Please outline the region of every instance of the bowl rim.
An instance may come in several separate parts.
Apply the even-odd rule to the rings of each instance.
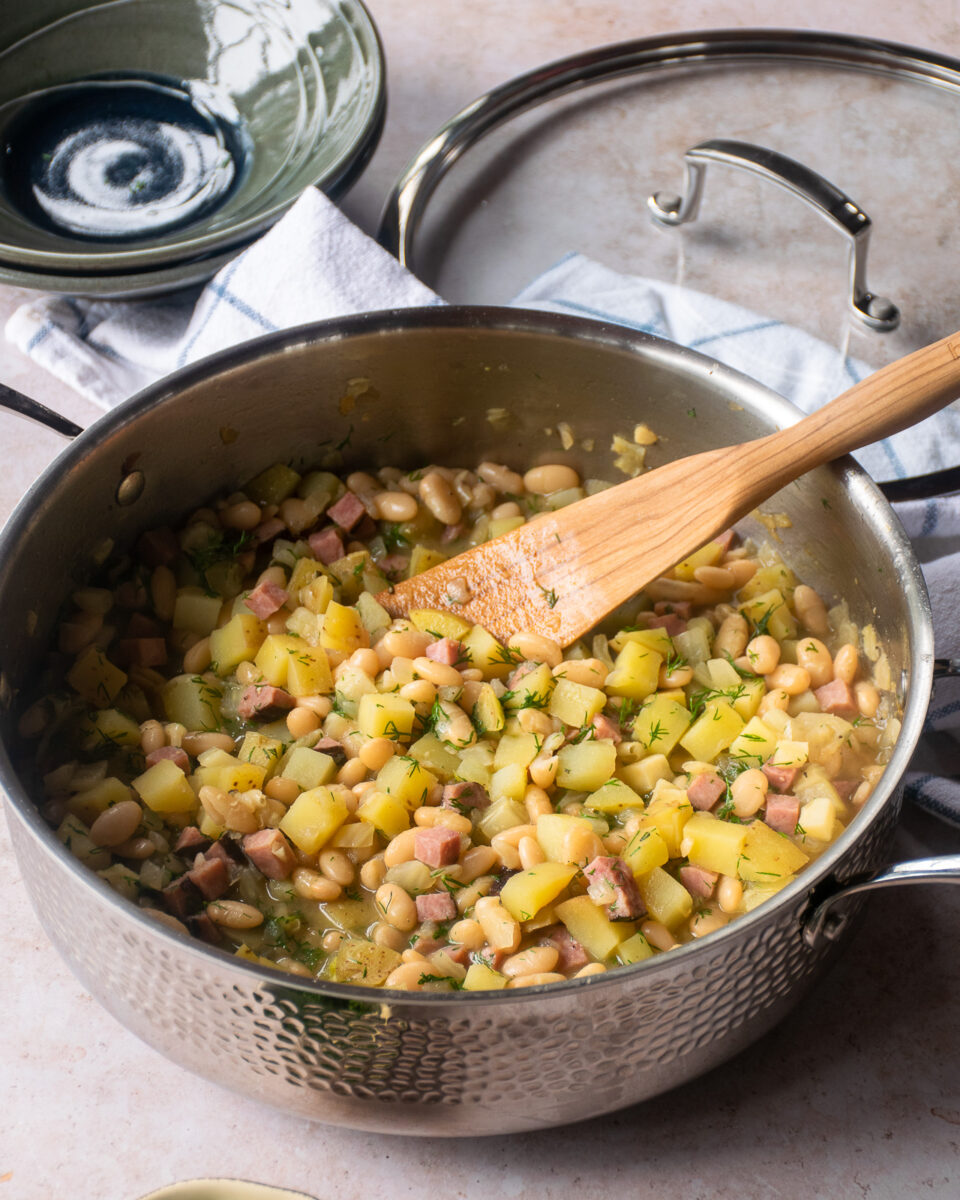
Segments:
[[[386,112],[386,61],[381,36],[364,0],[330,0],[330,15],[351,31],[361,55],[369,93],[354,119],[358,127],[355,138],[323,170],[303,182],[297,193],[275,202],[269,207],[214,233],[191,235],[188,224],[183,239],[151,246],[148,238],[130,249],[109,249],[119,243],[91,241],[87,250],[65,251],[31,249],[0,240],[0,281],[13,286],[32,287],[82,294],[85,281],[94,284],[116,277],[143,277],[144,282],[160,272],[170,276],[170,287],[186,286],[195,279],[191,272],[185,280],[171,278],[178,270],[205,260],[216,270],[227,258],[269,228],[292,206],[305,188],[316,186],[332,197],[343,194],[369,161],[382,133]],[[317,57],[311,43],[306,39],[301,47]],[[103,288],[96,288],[97,294],[104,295]]]
[[[125,921],[133,922],[140,932],[162,936],[171,951],[179,951],[239,972],[250,982],[351,1004],[426,1007],[523,1003],[568,996],[582,986],[605,987],[674,970],[671,963],[686,963],[704,944],[716,948],[723,939],[735,940],[790,909],[798,909],[827,880],[849,851],[898,799],[903,774],[922,731],[933,678],[934,641],[931,608],[921,569],[903,527],[875,483],[853,459],[847,456],[817,470],[836,473],[877,539],[899,566],[900,584],[906,596],[910,644],[910,678],[904,701],[900,734],[882,778],[855,819],[814,863],[774,896],[712,934],[636,964],[620,966],[601,974],[519,989],[449,993],[415,993],[311,979],[252,962],[169,929],[126,900],[67,850],[58,840],[14,771],[4,738],[0,737],[0,785],[20,825],[39,842],[46,854],[88,886]],[[28,534],[32,518],[60,477],[103,442],[182,390],[213,381],[222,373],[277,355],[278,360],[300,349],[367,336],[402,336],[437,328],[462,330],[465,335],[522,334],[589,342],[702,377],[780,428],[796,423],[805,415],[788,401],[757,381],[700,353],[630,327],[573,315],[508,307],[439,305],[421,308],[389,309],[315,322],[267,334],[210,355],[150,385],[97,419],[61,452],[30,487],[0,532],[0,592],[2,596],[12,548]]]

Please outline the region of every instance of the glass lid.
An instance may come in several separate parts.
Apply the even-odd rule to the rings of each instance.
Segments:
[[[508,303],[540,274],[574,251],[619,272],[695,290],[804,330],[872,370],[960,328],[960,290],[953,252],[960,178],[960,61],[908,47],[839,35],[783,30],[718,31],[674,35],[615,45],[547,65],[480,98],[440,130],[403,175],[385,208],[380,238],[450,303]],[[952,454],[929,468],[956,466]]]

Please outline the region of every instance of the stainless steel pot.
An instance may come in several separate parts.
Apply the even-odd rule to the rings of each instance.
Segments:
[[[960,858],[933,860],[879,872],[901,803],[900,779],[921,730],[934,670],[931,619],[922,577],[904,534],[876,487],[850,459],[810,474],[777,495],[769,508],[789,514],[793,526],[783,531],[783,554],[826,596],[847,598],[854,619],[877,626],[903,706],[903,732],[882,781],[850,827],[814,866],[767,904],[700,942],[607,975],[515,992],[461,994],[451,998],[309,982],[245,962],[159,927],[72,858],[46,826],[11,765],[15,702],[51,635],[61,600],[111,544],[130,544],[142,528],[183,515],[218,489],[234,487],[273,460],[310,464],[327,457],[346,466],[473,462],[484,456],[519,465],[565,459],[590,475],[611,476],[610,437],[644,419],[661,435],[656,462],[765,433],[799,418],[798,411],[770,391],[700,355],[622,327],[518,310],[434,308],[354,317],[276,334],[225,352],[149,388],[78,436],[28,493],[0,537],[0,732],[0,779],[10,802],[10,827],[24,878],[44,928],[81,981],[118,1020],[170,1058],[213,1080],[297,1114],[359,1128],[423,1135],[477,1135],[541,1128],[616,1109],[666,1090],[722,1062],[768,1030],[794,1005],[839,946],[858,899],[834,906],[866,885],[941,877],[960,883]],[[571,423],[578,447],[562,454],[553,430],[560,419]]]

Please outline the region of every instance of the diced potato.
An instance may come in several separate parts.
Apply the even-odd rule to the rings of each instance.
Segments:
[[[319,575],[308,584],[301,588],[297,596],[299,603],[315,615],[324,614],[333,599],[334,592],[331,580],[325,575]]]
[[[711,658],[697,671],[704,670],[707,677],[704,682],[715,690],[736,689],[742,680],[740,676],[730,660],[723,658]]]
[[[751,765],[759,765],[766,761],[776,749],[777,741],[777,733],[759,717],[753,717],[730,745],[729,752],[732,758],[749,760]]]
[[[460,761],[459,755],[446,746],[432,731],[429,731],[409,747],[408,754],[428,770],[440,778],[449,779],[456,774]]]
[[[397,742],[408,742],[412,733],[416,718],[416,711],[412,702],[395,693],[370,693],[360,697],[357,712],[357,722],[361,731],[370,738],[385,737]]]
[[[346,717],[357,718],[360,699],[367,694],[377,695],[377,688],[373,679],[362,670],[347,663],[340,668],[335,689],[337,711]]]
[[[300,638],[309,645],[313,647],[319,646],[324,617],[308,608],[301,605],[296,608],[286,621],[286,629],[292,634]],[[304,589],[305,596],[310,589]]]
[[[620,779],[612,778],[585,798],[583,802],[585,808],[601,813],[618,813],[628,809],[642,811],[644,807],[644,801],[634,790]]]
[[[655,952],[641,932],[638,931],[617,947],[616,954],[618,961],[624,965],[631,965],[645,960],[653,956]]]
[[[283,753],[283,742],[266,734],[256,731],[250,731],[245,736],[237,753],[238,759],[243,762],[251,762],[265,767],[268,772],[277,765]]]
[[[315,854],[326,844],[347,819],[348,811],[345,801],[327,787],[319,786],[303,792],[295,799],[280,822],[279,828],[304,854]]]
[[[556,905],[556,915],[573,938],[579,942],[594,958],[602,962],[608,959],[621,943],[634,934],[636,927],[633,922],[610,921],[603,909],[595,904],[588,896],[577,896]]]
[[[222,598],[219,594],[211,596],[201,588],[187,587],[178,590],[176,597],[172,621],[173,627],[205,636],[212,632],[216,627],[222,605]]]
[[[337,499],[344,493],[345,489],[340,480],[332,473],[320,470],[310,472],[302,477],[297,487],[297,494],[300,498],[311,500],[318,510],[318,514],[323,512]]]
[[[329,755],[304,746],[296,746],[290,752],[280,773],[283,778],[291,779],[305,791],[328,784],[336,775],[337,767],[335,760]]]
[[[326,572],[325,567],[317,560],[308,556],[304,556],[297,559],[290,574],[286,587],[289,596],[293,598],[298,597],[300,590],[306,587],[316,579],[325,576]]]
[[[128,679],[127,674],[110,662],[103,651],[95,645],[90,645],[81,652],[66,676],[68,684],[93,707],[104,708],[111,706]]]
[[[505,988],[507,983],[506,977],[485,964],[479,963],[472,963],[468,968],[462,984],[463,990],[475,991],[488,990],[499,990]]]
[[[170,812],[174,813],[189,812],[195,809],[198,803],[197,798],[183,771],[171,759],[164,759],[159,761],[133,780],[132,785],[145,804],[155,812],[165,813]]]
[[[684,829],[693,814],[693,809],[685,791],[661,782],[656,788],[646,811],[643,821],[644,827],[651,825],[658,830],[665,843],[672,858],[680,856]]]
[[[484,683],[480,687],[475,701],[469,712],[469,716],[479,736],[483,737],[490,733],[496,733],[503,730],[505,722],[504,712],[499,699],[490,684]]]
[[[329,694],[334,690],[334,682],[327,653],[321,648],[302,643],[289,656],[287,671],[287,690],[295,697]]]
[[[740,604],[740,611],[755,627],[765,622],[766,631],[779,641],[795,637],[797,632],[797,623],[789,611],[781,591],[775,588],[755,596],[747,601]]]
[[[139,874],[121,863],[115,863],[107,869],[97,871],[98,875],[128,901],[136,901],[140,893]]]
[[[823,795],[809,800],[800,807],[798,824],[804,835],[825,842],[830,841],[834,838],[837,824],[836,807],[829,796]]]
[[[503,678],[510,674],[516,664],[516,656],[498,641],[481,626],[473,625],[464,635],[458,635],[470,657],[471,666],[481,671],[484,679]]]
[[[658,828],[651,823],[644,827],[640,828],[630,840],[621,855],[628,864],[636,877],[645,876],[656,867],[663,866],[669,861],[670,855],[667,845]]]
[[[547,710],[550,716],[557,718],[566,725],[578,728],[588,725],[597,714],[601,713],[606,702],[606,695],[602,690],[574,682],[558,675]]]
[[[795,876],[784,876],[776,881],[768,881],[762,884],[749,884],[745,887],[742,903],[743,912],[747,913],[752,911],[785,887],[794,880]]]
[[[705,625],[694,620],[688,623],[687,629],[672,638],[677,653],[683,657],[690,664],[695,666],[708,660],[711,653],[711,637],[713,630],[709,622]]]
[[[231,764],[211,769],[214,775],[213,784],[225,791],[245,791],[255,788],[262,788],[266,775],[266,767],[252,762],[241,762],[234,760]]]
[[[363,587],[363,574],[372,566],[369,551],[362,549],[348,554],[330,563],[327,569],[340,586],[341,599],[351,605],[355,603]]]
[[[523,708],[530,707],[546,709],[555,683],[550,667],[546,664],[540,664],[526,675],[522,677],[513,689],[505,693],[501,700],[504,709],[510,712],[516,712]]]
[[[116,777],[107,776],[92,786],[72,795],[67,804],[68,811],[73,814],[88,825],[92,825],[98,816],[109,807],[131,798],[130,788]]]
[[[491,778],[489,791],[492,800],[497,800],[505,798],[518,802],[522,801],[526,790],[527,782],[527,769],[518,763],[509,763],[499,769],[495,770]]]
[[[638,886],[648,913],[673,931],[691,916],[693,909],[693,902],[690,893],[676,880],[660,867],[655,867],[652,871],[638,879]]]
[[[463,618],[451,613],[428,609],[411,611],[408,618],[418,630],[431,633],[440,638],[446,637],[455,640],[463,641],[471,631],[472,627],[470,623]]]
[[[740,598],[744,601],[749,600],[775,589],[780,591],[784,597],[791,598],[798,581],[794,573],[780,561],[777,561],[760,567],[754,575],[740,590]]]
[[[377,790],[372,790],[367,792],[356,813],[358,820],[369,823],[389,839],[410,827],[410,808],[399,798]]]
[[[557,786],[573,790],[592,792],[603,785],[613,775],[616,764],[616,747],[609,741],[590,740],[563,745],[558,752]]]
[[[348,655],[361,648],[369,646],[370,638],[356,610],[332,600],[325,609],[323,624],[320,634],[320,645],[325,649],[335,650]]]
[[[373,825],[367,822],[359,821],[345,823],[340,827],[330,840],[329,847],[340,849],[372,852],[376,841],[376,831]]]
[[[253,661],[266,683],[279,688],[285,688],[287,684],[288,665],[294,655],[302,648],[307,648],[304,640],[291,634],[270,634],[265,637]]]
[[[483,834],[488,842],[497,834],[515,826],[527,823],[528,818],[526,810],[521,803],[507,794],[493,801],[481,814],[476,822],[478,832]]]
[[[160,695],[167,721],[183,724],[188,730],[216,729],[220,727],[222,693],[221,686],[212,674],[202,676],[181,674],[172,678],[163,687]]]
[[[593,826],[590,820],[583,817],[558,813],[549,813],[539,815],[536,822],[537,840],[548,861],[563,863],[571,861],[567,856],[566,843],[567,836],[570,831],[578,829],[588,833],[593,831]]]
[[[377,777],[377,789],[390,795],[404,804],[410,812],[424,804],[429,791],[438,783],[436,776],[422,766],[416,759],[409,756],[395,755],[381,769]]]
[[[633,738],[644,745],[650,752],[666,756],[673,750],[691,724],[691,714],[684,704],[675,701],[660,693],[648,697],[643,704],[633,724]]]
[[[546,861],[510,877],[504,885],[500,895],[501,904],[519,921],[523,922],[531,919],[546,905],[556,899],[579,871],[575,864]]]
[[[357,598],[357,608],[364,626],[371,636],[387,629],[391,623],[391,617],[386,611],[369,592],[364,592]]]
[[[540,740],[533,733],[520,733],[518,734],[504,734],[497,745],[494,760],[495,771],[510,764],[516,764],[525,769],[536,757],[539,751]]]
[[[766,686],[764,680],[759,678],[755,679],[742,678],[735,689],[731,689],[731,701],[735,710],[744,721],[748,721],[755,716],[766,693]]]
[[[728,747],[742,731],[745,722],[726,700],[710,702],[704,712],[679,740],[679,744],[697,761],[706,762],[713,762],[720,753]]]
[[[332,966],[331,977],[337,982],[372,987],[380,986],[395,968],[400,965],[401,959],[397,951],[364,939],[350,937],[341,942]]]
[[[299,474],[284,464],[277,463],[261,472],[247,483],[242,490],[248,498],[261,505],[278,505],[294,493],[301,479]]]
[[[490,743],[485,742],[459,752],[459,763],[454,774],[458,780],[478,783],[489,791],[490,784],[493,771],[494,751]]]
[[[652,628],[648,629],[640,629],[620,630],[610,641],[610,647],[616,653],[620,653],[629,642],[635,642],[644,647],[654,651],[666,660],[674,651],[673,642],[669,634],[662,628]]]
[[[447,560],[446,555],[436,550],[428,548],[418,543],[412,549],[407,573],[407,577],[411,578]]]
[[[748,826],[722,820],[707,812],[697,812],[687,822],[684,829],[683,848],[690,864],[728,876],[736,876],[747,833]]]
[[[488,533],[491,540],[502,535],[510,532],[526,523],[523,515],[519,516],[511,516],[496,518],[492,518],[489,522]]]
[[[225,625],[210,634],[211,669],[222,678],[232,673],[241,661],[254,660],[266,635],[266,625],[254,615],[239,613],[231,618]]]
[[[723,549],[721,545],[715,542],[710,542],[677,564],[674,569],[674,574],[677,579],[691,581],[695,579],[695,571],[697,567],[717,565],[723,555]]]
[[[645,794],[651,791],[659,780],[673,780],[674,773],[665,755],[660,753],[649,755],[635,763],[620,763],[617,768],[617,777],[621,779],[639,794]]]
[[[742,880],[761,883],[772,882],[785,876],[794,874],[809,861],[809,855],[794,844],[788,837],[773,830],[761,820],[755,820],[748,825],[742,853],[739,860],[738,873]]]
[[[140,728],[138,723],[115,708],[106,708],[98,710],[80,724],[80,729],[84,734],[84,748],[90,750],[97,750],[111,747],[138,747],[140,743]]]
[[[780,740],[770,760],[773,765],[782,766],[804,766],[808,760],[808,744],[804,742]]]
[[[605,688],[608,695],[622,696],[641,701],[656,691],[660,669],[664,660],[662,656],[637,641],[629,641],[615,659],[613,669],[606,679]]]

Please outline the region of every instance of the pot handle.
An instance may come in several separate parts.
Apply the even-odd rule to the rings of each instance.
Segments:
[[[4,408],[18,415],[34,421],[65,437],[74,438],[83,432],[82,427],[53,411],[42,404],[3,384],[0,384],[0,408]]]
[[[866,285],[866,262],[871,223],[869,216],[848,196],[810,168],[776,151],[746,142],[728,139],[712,139],[697,144],[687,151],[684,160],[684,190],[681,196],[656,191],[647,201],[654,219],[662,225],[675,226],[696,220],[702,195],[706,165],[711,162],[738,167],[758,175],[797,195],[850,239],[850,270],[851,306],[856,317],[871,330],[884,333],[893,330],[899,325],[900,312],[890,299],[869,292]]]
[[[812,947],[824,940],[833,941],[839,936],[848,920],[848,914],[833,912],[835,906],[856,895],[879,889],[909,884],[940,883],[960,884],[960,855],[949,855],[909,861],[886,866],[871,874],[855,878],[839,885],[834,883],[832,892],[824,897],[822,891],[815,893],[810,908],[800,921],[803,940]]]

